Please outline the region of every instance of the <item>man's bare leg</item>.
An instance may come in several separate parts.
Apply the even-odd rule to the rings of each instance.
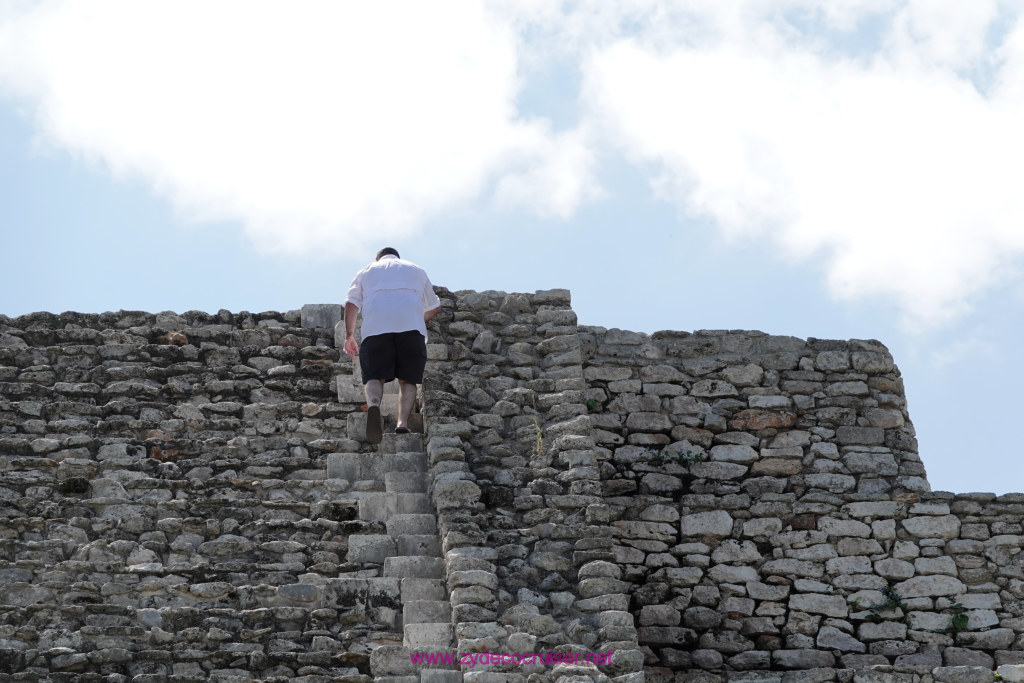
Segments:
[[[380,443],[382,439],[382,420],[380,412],[380,405],[383,393],[383,382],[379,380],[368,380],[364,386],[364,391],[366,396],[368,408],[367,415],[366,438],[369,443],[374,444]]]
[[[397,422],[397,428],[408,428],[408,420],[415,405],[417,388],[416,384],[399,379],[399,414]]]
[[[369,406],[379,406],[381,402],[383,393],[383,381],[374,379],[366,382],[364,386],[364,391],[368,407]]]

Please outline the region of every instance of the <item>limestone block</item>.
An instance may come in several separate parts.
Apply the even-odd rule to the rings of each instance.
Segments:
[[[865,556],[847,556],[827,560],[826,565],[826,571],[830,574],[864,574],[871,573],[872,569],[872,565],[870,559]]]
[[[942,665],[940,652],[936,651],[931,651],[914,654],[910,654],[898,656],[895,661],[894,666],[898,671],[910,673],[924,674],[929,673]]]
[[[914,560],[914,565],[915,569],[918,574],[943,574],[953,576],[957,576],[958,572],[956,564],[952,557],[945,556],[930,558],[918,558]]]
[[[905,640],[907,633],[907,625],[896,621],[883,621],[878,623],[870,622],[865,622],[860,625],[857,632],[859,639],[866,642],[881,640]]]
[[[803,669],[830,668],[835,665],[835,656],[830,652],[807,649],[796,649],[794,650],[777,650],[771,653],[773,664],[783,669]]]
[[[971,610],[979,609],[994,610],[999,610],[1002,606],[1002,602],[998,593],[968,593],[963,595],[958,595],[954,600],[955,603],[959,603],[965,608]]]
[[[469,586],[454,589],[451,593],[451,603],[456,606],[464,604],[479,605],[487,606],[493,604],[495,600],[493,592],[485,587],[479,586]]]
[[[413,578],[445,578],[445,569],[443,559],[430,557],[407,557],[400,556],[385,558],[383,572],[384,577]]]
[[[993,678],[991,666],[951,666],[937,667],[931,671],[932,678],[937,683],[989,683]]]
[[[1003,679],[1004,681],[1017,683],[1024,682],[1024,665],[1020,664],[1006,664],[998,667],[996,671]]]
[[[415,651],[415,648],[408,648],[389,645],[385,645],[370,650],[370,666],[376,677],[385,675],[392,676],[418,675],[420,666],[413,663],[410,657],[410,650]]]
[[[759,457],[758,453],[752,448],[746,445],[724,444],[713,446],[710,452],[710,457],[712,461],[716,461],[734,463],[744,465],[748,465],[756,461]]]
[[[853,520],[845,520],[829,517],[822,517],[818,522],[818,529],[830,536],[850,536],[867,538],[871,536],[871,528],[866,524]]]
[[[753,563],[759,562],[762,558],[761,554],[758,550],[756,544],[750,541],[739,541],[731,539],[727,539],[720,544],[712,553],[711,558],[715,563],[728,563],[732,562]]]
[[[855,478],[849,475],[826,473],[811,473],[804,476],[805,484],[810,488],[814,488],[826,490],[835,493],[839,493],[853,490],[857,483]],[[799,473],[798,469],[791,474]]]
[[[587,563],[580,567],[578,573],[578,577],[582,579],[602,577],[607,577],[615,579],[621,578],[622,574],[621,567],[617,564],[606,561],[596,560]]]
[[[825,390],[829,396],[865,396],[869,394],[870,390],[867,384],[861,381],[852,381],[848,382],[839,382],[828,385]]]
[[[822,351],[816,357],[814,363],[817,370],[824,372],[843,372],[850,368],[850,359],[848,351]]]
[[[584,598],[589,598],[604,595],[623,593],[628,593],[632,584],[608,577],[598,577],[580,580],[578,587],[579,595]]]
[[[1009,648],[1014,640],[1014,633],[1012,629],[1006,628],[996,628],[988,631],[978,632],[963,631],[956,635],[956,644],[960,646],[988,650],[993,650]]]
[[[253,542],[246,538],[241,536],[229,534],[224,534],[213,540],[203,543],[199,547],[199,552],[210,557],[217,558],[237,557],[246,554],[252,550],[254,546]]]
[[[362,534],[354,534],[349,537],[348,548],[348,561],[355,563],[370,563],[383,564],[386,558],[397,555],[395,539],[388,535]]]
[[[846,652],[865,653],[867,650],[867,646],[851,635],[834,627],[828,626],[823,626],[819,631],[816,639],[816,643],[819,647],[832,650],[840,650]]]
[[[467,570],[465,571],[454,571],[449,574],[448,581],[449,588],[453,589],[458,587],[469,586],[483,586],[494,591],[498,586],[497,576],[492,572],[480,570]]]
[[[785,600],[788,596],[790,592],[790,587],[786,585],[771,585],[762,583],[756,580],[752,580],[745,583],[747,595],[756,600],[780,602]]]
[[[851,359],[853,367],[856,371],[871,374],[879,374],[891,372],[895,366],[892,356],[888,352],[865,351],[856,351],[851,355]]]
[[[652,364],[640,367],[640,377],[644,382],[657,383],[670,383],[677,384],[691,379],[686,375],[670,365],[658,364]],[[616,377],[616,379],[627,379],[630,375]]]
[[[743,523],[742,535],[748,537],[760,537],[772,536],[781,531],[783,527],[783,523],[781,519],[776,517],[761,517],[748,520]]]
[[[680,520],[680,532],[683,537],[700,536],[706,535],[724,537],[732,534],[733,518],[724,510],[715,510],[685,515]]]
[[[808,578],[819,578],[824,574],[824,570],[820,563],[793,559],[781,559],[777,560],[768,560],[761,568],[761,573],[765,575],[777,574],[784,575],[791,575]]]
[[[936,575],[913,577],[894,586],[895,591],[905,598],[948,596],[955,595],[966,591],[966,586],[959,580],[950,576]]]
[[[670,418],[665,414],[653,412],[636,412],[628,415],[626,422],[627,429],[631,431],[649,432],[654,433],[671,431],[673,424]]]
[[[902,429],[905,425],[905,419],[903,413],[899,410],[888,408],[868,408],[863,411],[864,418],[868,421],[870,427],[885,429]]]
[[[781,448],[802,447],[810,445],[810,432],[803,430],[789,430],[781,432],[774,437],[769,444],[771,448]]]
[[[793,403],[790,397],[782,395],[769,395],[753,395],[748,398],[748,403],[751,409],[777,410],[785,410],[790,408]]]
[[[732,385],[741,387],[758,386],[761,382],[765,372],[761,366],[752,363],[742,366],[731,366],[723,369],[722,374]]]
[[[584,612],[601,612],[609,610],[624,611],[628,609],[630,599],[628,594],[621,593],[617,594],[602,595],[595,597],[580,599],[575,602],[575,607]]]
[[[728,382],[720,380],[706,379],[695,382],[691,388],[690,392],[691,396],[717,398],[738,395],[738,392],[734,386]]]
[[[726,462],[717,462],[705,461],[693,465],[690,469],[691,473],[700,478],[722,481],[743,477],[750,469],[746,466],[734,463]]]
[[[681,621],[681,613],[676,609],[667,605],[646,605],[641,608],[639,618],[639,624],[642,626],[678,626]]]
[[[869,517],[891,518],[895,516],[900,506],[899,502],[893,501],[878,501],[874,502],[854,502],[843,505],[842,510],[851,516],[860,518]]]
[[[790,609],[814,614],[821,614],[832,617],[845,617],[849,614],[848,604],[843,596],[810,593],[798,593],[790,595],[789,602]]]
[[[961,523],[958,517],[951,515],[937,517],[931,516],[910,517],[902,521],[902,526],[912,535],[922,538],[935,538],[952,539],[958,537]]]
[[[890,579],[896,579],[898,580],[911,578],[915,573],[914,565],[905,561],[893,558],[888,558],[874,562],[875,572],[880,576]]]
[[[884,444],[885,440],[884,430],[876,427],[841,426],[836,429],[836,439],[840,445],[879,445]]]

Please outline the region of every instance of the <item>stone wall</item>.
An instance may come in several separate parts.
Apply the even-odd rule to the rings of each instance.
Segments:
[[[661,332],[650,335],[578,325],[565,289],[519,294],[438,290],[443,311],[430,325],[428,374],[421,395],[428,481],[458,653],[556,651],[562,659],[610,651],[609,664],[461,666],[466,683],[678,681],[991,680],[996,666],[1006,680],[1024,680],[1024,495],[930,493],[897,369],[884,345],[874,341],[803,340],[754,332]],[[378,484],[352,473],[373,467],[352,363],[335,348],[336,308],[296,312],[0,316],[0,680],[368,680],[372,674],[402,683],[451,680],[411,670],[372,671],[371,652],[388,652],[402,660],[403,590],[383,569],[388,528],[359,510]],[[360,452],[360,468],[327,465]]]
[[[643,663],[621,569],[614,562],[608,508],[603,502],[598,461],[585,401],[581,345],[567,290],[551,290],[529,295],[498,292],[442,292],[443,311],[431,326],[435,362],[424,386],[430,471],[449,570],[453,616],[460,654],[488,652],[532,653],[554,651],[564,657],[610,652],[611,661],[601,671],[625,683],[641,680]],[[551,669],[539,664],[486,668],[504,673],[512,683]],[[592,667],[561,666],[557,673],[569,677],[594,673]]]
[[[348,417],[359,405],[337,403],[334,383],[352,372],[351,363],[333,348],[333,329],[305,329],[299,313],[196,313],[37,314],[11,319],[0,316],[0,680],[239,680],[251,676],[280,681],[329,675],[335,680],[369,680],[369,650],[382,644],[400,642],[397,584],[341,579],[373,572],[345,561],[349,535],[383,530],[359,520],[349,481],[324,478],[327,453],[357,451],[362,444],[348,437]]]
[[[649,679],[742,680],[744,671],[815,670],[815,680],[842,679],[845,671],[868,669],[889,676],[921,676],[941,667],[980,666],[984,671],[951,670],[950,675],[976,675],[991,681],[993,667],[1024,662],[1020,547],[1022,495],[930,493],[919,456],[899,374],[887,349],[876,341],[807,341],[752,332],[639,333],[581,327],[588,406],[601,467],[605,501],[611,510],[615,559],[632,585],[630,593]],[[1003,667],[1008,680],[1020,672]]]

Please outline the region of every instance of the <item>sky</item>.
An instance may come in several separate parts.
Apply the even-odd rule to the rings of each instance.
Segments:
[[[728,329],[827,339],[878,339],[890,348],[904,377],[910,412],[933,491],[1024,492],[1024,461],[1013,433],[1022,370],[1015,352],[1024,333],[1024,193],[1019,190],[1024,137],[1024,5],[1010,0],[678,0],[456,0],[444,3],[227,0],[160,3],[143,0],[0,0],[0,314],[15,316],[36,311],[294,310],[308,303],[342,302],[350,279],[384,245],[426,268],[436,286],[517,292],[569,288],[580,323],[638,331]]]

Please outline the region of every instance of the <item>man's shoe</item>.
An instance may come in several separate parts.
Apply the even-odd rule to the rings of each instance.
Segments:
[[[402,426],[400,427],[396,427],[395,432],[397,434],[406,434],[410,432],[410,430],[406,427]]]
[[[366,440],[372,444],[379,444],[382,440],[383,433],[381,415],[379,406],[369,406],[367,411]]]

